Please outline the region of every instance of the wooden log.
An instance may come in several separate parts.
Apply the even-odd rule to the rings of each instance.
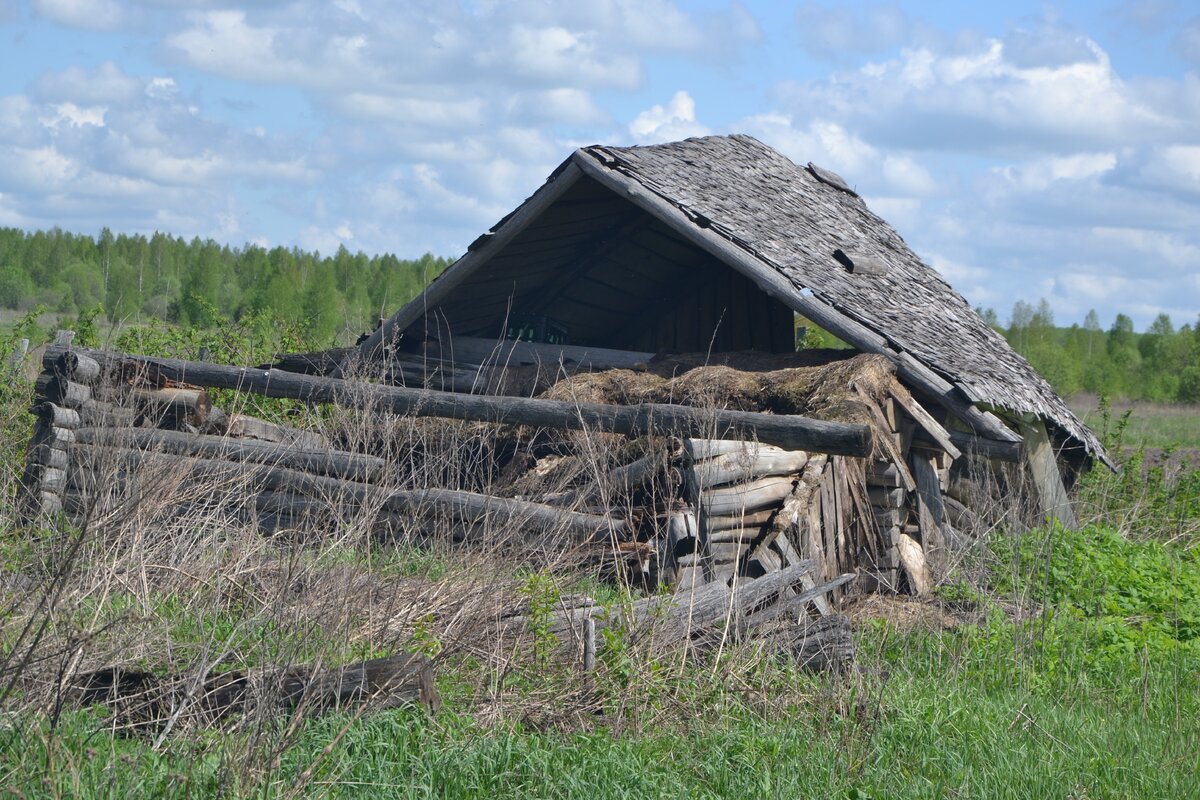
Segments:
[[[43,445],[56,449],[66,449],[75,441],[74,430],[43,425],[39,423],[35,427],[29,446],[32,449]]]
[[[707,490],[701,494],[700,503],[704,512],[709,515],[726,516],[749,513],[779,506],[788,495],[794,490],[796,481],[790,477],[763,478],[749,483]]]
[[[891,488],[902,487],[903,483],[900,472],[895,463],[881,461],[872,463],[865,474],[867,485]]]
[[[946,519],[946,514],[936,470],[930,459],[920,451],[915,450],[910,453],[909,461],[918,485],[917,492],[917,501],[918,523],[921,529],[921,543],[931,575],[936,581],[944,578],[946,574],[945,538],[943,529]]]
[[[581,430],[595,429],[624,434],[680,433],[687,435],[712,432],[721,438],[755,439],[789,449],[866,456],[872,448],[870,427],[790,416],[651,403],[625,406],[525,398],[459,394],[357,383],[316,376],[162,359],[155,359],[87,351],[95,360],[152,364],[158,372],[169,378],[202,386],[235,389],[274,397],[423,416]]]
[[[233,414],[227,419],[226,434],[231,437],[252,439],[280,444],[287,444],[302,448],[318,449],[328,447],[325,438],[315,433],[241,414]]]
[[[895,508],[899,508],[904,504],[907,494],[903,488],[888,489],[880,487],[868,486],[868,494],[869,502],[874,506],[882,509]]]
[[[706,528],[710,535],[731,529],[758,528],[770,522],[778,512],[775,508],[742,514],[738,513],[727,515],[707,515],[706,520]]]
[[[772,447],[772,452],[759,452],[752,457],[749,451],[742,453],[729,453],[696,463],[693,468],[702,491],[735,483],[743,483],[767,477],[796,475],[808,461],[808,454],[803,452],[783,451]]]
[[[599,500],[607,493],[616,496],[628,496],[656,484],[677,489],[680,481],[678,471],[672,477],[665,453],[653,452],[628,464],[622,465],[608,472],[604,478],[579,489],[564,493],[556,502],[557,505],[569,507],[576,506],[587,506]]]
[[[38,509],[41,514],[48,516],[53,516],[59,513],[63,510],[63,503],[61,498],[58,494],[48,491],[43,491],[39,493],[39,505]]]
[[[90,387],[84,384],[73,382],[61,376],[45,372],[40,375],[35,383],[35,395],[55,404],[72,409],[78,409],[91,399],[92,391]]]
[[[155,421],[166,421],[177,424],[185,422],[197,427],[203,424],[212,405],[207,392],[202,389],[171,387],[159,389],[134,389],[130,391],[129,396],[135,407]]]
[[[86,384],[93,384],[101,376],[101,367],[100,363],[75,348],[52,346],[44,352],[42,360],[43,370],[61,376],[69,380]]]
[[[758,541],[762,533],[762,527],[750,528],[731,528],[709,533],[708,540],[711,546],[721,543],[736,543],[740,545],[746,545]]]
[[[43,443],[29,449],[28,456],[29,463],[60,470],[66,470],[69,460],[66,450],[52,447],[48,444]]]
[[[86,427],[123,427],[127,428],[132,427],[140,420],[142,415],[137,411],[131,408],[93,399],[86,403],[79,409],[81,426]]]
[[[781,625],[764,625],[756,627],[748,636],[765,652],[784,653],[801,668],[808,670],[842,669],[853,661],[855,653],[852,631],[849,619],[843,615],[831,615],[815,619],[802,618],[793,624]]]
[[[80,427],[80,414],[73,409],[63,407],[50,402],[43,402],[31,407],[30,412],[39,418],[41,425],[59,429],[72,430]]]
[[[383,459],[371,456],[326,449],[312,449],[248,439],[232,439],[225,437],[152,429],[81,428],[76,433],[76,442],[182,456],[198,456],[206,458],[279,466],[304,472],[366,483],[382,482],[390,473],[389,464]]]
[[[970,535],[977,535],[988,529],[980,517],[960,501],[945,494],[942,499],[946,510],[947,518],[951,525],[958,530]]]
[[[185,720],[189,724],[209,725],[258,709],[297,709],[306,713],[318,713],[366,703],[380,709],[418,702],[436,711],[441,703],[433,680],[432,663],[425,656],[403,653],[337,667],[305,666],[260,669],[249,673],[238,670],[207,673],[197,691],[193,676],[179,675],[161,677],[147,671],[110,667],[85,673],[71,681],[70,697],[82,707],[103,704],[112,712],[112,724],[128,730],[165,731]]]
[[[934,585],[932,577],[929,572],[925,557],[921,547],[911,536],[902,533],[899,537],[898,552],[900,563],[908,580],[909,586],[913,593],[919,596],[926,596],[930,594]]]
[[[905,392],[889,387],[889,394],[908,414],[916,423],[921,430],[944,451],[950,455],[951,460],[956,459],[962,454],[953,443],[948,431],[929,414],[919,403]]]
[[[1026,460],[1038,497],[1043,517],[1048,520],[1055,520],[1068,529],[1077,528],[1077,520],[1058,468],[1058,463],[1044,423],[1040,418],[1025,414],[1018,420],[1027,445]]]
[[[360,505],[369,503],[389,511],[411,514],[447,514],[463,521],[560,533],[577,542],[589,542],[626,534],[629,526],[625,521],[570,511],[530,502],[447,489],[424,489],[394,490],[273,466],[196,458],[184,461],[172,456],[125,449],[79,444],[73,449],[92,463],[122,469],[166,469],[173,481],[192,480],[217,485],[221,482],[239,482],[254,490],[268,489],[322,497],[338,497]]]
[[[951,441],[963,452],[980,455],[992,459],[1016,463],[1022,460],[1024,453],[1024,442],[1003,440],[975,435],[951,429],[950,434]]]

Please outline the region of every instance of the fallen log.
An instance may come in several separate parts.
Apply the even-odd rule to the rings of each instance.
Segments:
[[[80,428],[76,433],[76,443],[185,456],[191,456],[283,467],[309,473],[365,483],[374,483],[384,480],[389,473],[389,465],[385,460],[367,455],[331,450],[295,447],[250,439],[233,439],[226,437],[153,429]]]
[[[258,710],[294,710],[304,713],[321,713],[353,705],[371,703],[380,710],[408,703],[420,703],[435,711],[441,704],[433,679],[432,662],[422,655],[406,653],[359,662],[340,667],[303,666],[252,671],[208,672],[200,682],[188,675],[159,676],[144,670],[110,667],[81,674],[71,682],[70,695],[81,707],[103,704],[113,712],[112,723],[121,729],[158,731],[181,722],[210,725]]]
[[[246,391],[268,396],[406,414],[519,425],[573,429],[595,429],[624,434],[678,433],[740,439],[752,438],[788,449],[865,456],[871,451],[872,435],[869,426],[830,422],[800,417],[652,403],[624,406],[483,395],[471,395],[365,384],[332,378],[165,359],[153,359],[88,350],[85,354],[103,364],[129,362],[145,366],[168,378],[197,385]]]
[[[486,523],[508,527],[527,527],[546,532],[562,533],[579,543],[594,542],[612,536],[625,536],[629,524],[622,520],[571,511],[531,502],[448,489],[421,489],[395,490],[334,478],[314,475],[282,467],[198,458],[182,461],[175,457],[136,450],[77,444],[72,449],[72,471],[88,472],[79,485],[95,479],[96,467],[140,471],[152,480],[159,477],[170,484],[197,480],[215,484],[244,485],[254,491],[269,490],[291,492],[318,497],[337,498],[394,512],[425,515],[446,513],[469,524]],[[162,467],[158,474],[147,469]]]

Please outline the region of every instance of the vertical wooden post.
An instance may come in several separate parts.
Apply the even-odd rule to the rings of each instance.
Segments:
[[[583,670],[586,674],[593,671],[595,667],[596,651],[596,630],[595,619],[590,616],[584,618],[583,623],[583,650],[582,654]]]
[[[1025,459],[1031,473],[1043,516],[1048,520],[1056,520],[1069,529],[1077,528],[1077,521],[1058,468],[1057,460],[1044,423],[1041,419],[1031,415],[1022,415],[1018,422],[1026,442]]]

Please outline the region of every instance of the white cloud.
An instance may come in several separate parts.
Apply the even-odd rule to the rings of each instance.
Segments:
[[[1100,239],[1124,246],[1139,252],[1154,255],[1173,266],[1181,266],[1200,270],[1200,245],[1186,240],[1180,235],[1144,229],[1113,227],[1095,227],[1091,233]]]
[[[666,105],[655,105],[637,115],[629,125],[629,133],[640,143],[651,143],[677,140],[693,136],[702,136],[708,134],[708,129],[696,121],[695,102],[687,91],[678,90]]]
[[[58,23],[72,27],[96,30],[114,30],[122,23],[124,16],[122,7],[113,0],[34,0],[33,7],[40,14]]]
[[[897,7],[879,4],[860,9],[853,9],[843,6],[829,7],[806,1],[795,11],[801,44],[809,53],[824,59],[841,60],[862,54],[872,54],[889,50],[907,42],[913,33],[913,24],[905,13]]]
[[[1051,156],[1019,164],[997,168],[997,172],[1013,183],[1024,189],[1040,190],[1057,181],[1078,181],[1099,176],[1111,171],[1117,164],[1116,154],[1112,152],[1102,153],[1080,153],[1067,156]]]

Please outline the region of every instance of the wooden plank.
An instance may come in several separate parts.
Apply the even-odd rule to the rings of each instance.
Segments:
[[[926,596],[930,594],[934,584],[929,572],[922,548],[914,539],[906,534],[901,534],[898,543],[898,557],[907,577],[913,593],[919,596]]]
[[[1044,423],[1040,419],[1026,415],[1019,418],[1019,425],[1026,438],[1026,463],[1030,471],[1039,499],[1042,515],[1048,520],[1056,520],[1069,530],[1077,527],[1077,521],[1058,468],[1057,460]]]
[[[889,386],[888,393],[909,415],[926,434],[954,459],[960,457],[961,453],[951,440],[950,433],[927,412],[920,404],[911,398],[907,398]]]
[[[946,558],[943,526],[946,514],[935,469],[929,458],[918,451],[913,451],[910,455],[910,463],[918,484],[916,509],[918,523],[921,534],[921,543],[932,580],[940,580],[946,576]]]

